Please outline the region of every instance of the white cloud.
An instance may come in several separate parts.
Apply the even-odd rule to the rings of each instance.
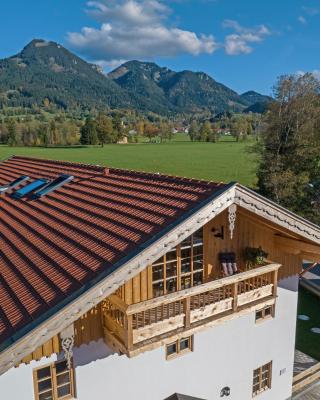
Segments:
[[[300,16],[299,15],[298,20],[301,24],[306,24],[307,22],[306,18],[304,16]]]
[[[171,11],[169,7],[159,0],[140,0],[102,1],[91,1],[87,3],[88,8],[87,13],[101,23],[100,28],[85,27],[79,32],[68,33],[68,40],[72,47],[94,60],[99,60],[99,64],[109,65],[113,67],[124,60],[133,59],[146,59],[158,56],[174,56],[180,54],[188,54],[197,55],[203,53],[212,54],[219,46],[212,35],[204,35],[174,27],[168,25],[167,18]]]
[[[224,45],[226,53],[229,55],[250,54],[254,50],[251,44],[262,42],[267,36],[271,34],[270,30],[264,25],[259,25],[258,27],[248,28],[241,26],[237,21],[233,20],[225,20],[223,23],[223,28],[231,29],[235,32],[226,36]]]
[[[311,71],[312,75],[317,79],[320,80],[320,70],[318,69],[313,69],[315,70]],[[306,72],[302,70],[297,70],[295,74],[299,76],[302,76],[306,74],[308,72]]]
[[[319,80],[320,80],[320,70],[317,69],[312,72],[315,78]]]
[[[312,7],[304,6],[302,8],[305,13],[310,16],[315,16],[319,14],[320,12],[320,8],[316,7]]]

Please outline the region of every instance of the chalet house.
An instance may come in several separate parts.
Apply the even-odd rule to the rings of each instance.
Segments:
[[[225,184],[87,165],[12,156],[0,164],[0,398],[14,400],[52,400],[76,398],[80,400],[110,400],[219,399],[248,400],[256,397],[262,400],[284,400],[291,398],[295,335],[298,277],[302,259],[320,261],[320,228],[236,183]]]

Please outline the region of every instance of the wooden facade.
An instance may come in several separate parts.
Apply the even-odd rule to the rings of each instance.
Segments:
[[[41,346],[40,346],[33,352],[28,356],[23,358],[21,362],[22,363],[17,364],[17,366],[23,363],[27,364],[34,360],[38,361],[42,359],[41,358],[45,357],[49,357],[53,354],[55,353],[56,354],[60,353],[61,349],[60,339],[58,335],[55,335],[54,337]]]
[[[241,268],[245,269],[245,264],[243,253],[246,247],[261,247],[268,252],[268,258],[274,262],[282,264],[282,267],[279,272],[279,280],[296,274],[300,272],[302,259],[300,254],[296,254],[291,248],[286,249],[278,244],[278,235],[284,235],[288,234],[284,229],[280,228],[276,224],[268,223],[263,219],[239,207],[236,220],[234,237],[231,240],[228,230],[228,214],[227,210],[220,214],[203,227],[204,247],[204,282],[213,279],[219,278],[221,274],[221,269],[219,259],[219,253],[224,252],[235,252],[237,256],[237,261]],[[153,298],[152,285],[152,267],[150,266],[117,290],[117,295],[128,305],[139,303]],[[223,226],[224,235],[223,239],[214,237],[215,232],[220,232]],[[291,232],[288,237],[294,237]]]
[[[175,249],[176,257],[177,290],[155,297],[153,285],[153,265],[149,266],[129,280],[114,293],[84,315],[74,323],[75,339],[75,347],[102,339],[114,350],[131,356],[166,343],[166,340],[183,335],[191,335],[198,330],[215,323],[266,306],[275,304],[278,280],[297,274],[301,271],[303,248],[310,253],[317,252],[312,243],[301,241],[297,235],[238,206],[235,227],[232,240],[229,231],[228,210],[223,211],[203,227],[203,240],[201,257],[203,268],[195,271],[198,280],[201,271],[201,284],[193,285],[195,278],[190,278],[191,287],[183,288],[181,283],[182,275],[182,255],[183,247],[180,243]],[[261,246],[267,253],[270,262],[254,270],[247,270],[244,255],[244,248]],[[228,277],[223,277],[219,257],[220,252],[234,252],[239,273]],[[24,362],[50,355],[50,346],[46,344],[24,359]],[[52,348],[52,352],[57,352],[61,347]],[[300,244],[300,248],[295,250],[296,241]],[[191,249],[191,256],[198,260]],[[52,341],[59,343],[57,336]]]

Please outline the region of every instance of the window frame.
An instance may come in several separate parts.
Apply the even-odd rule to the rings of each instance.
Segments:
[[[269,362],[253,370],[253,379],[252,392],[252,396],[253,398],[266,391],[272,388],[272,361]],[[263,373],[267,373],[267,378],[263,378]],[[256,378],[258,378],[258,382],[256,384],[255,381]],[[263,383],[266,379],[266,385],[263,385]]]
[[[255,323],[258,324],[266,320],[273,319],[275,316],[275,304],[271,304],[271,305],[264,306],[263,308],[258,308],[260,309],[255,310]],[[266,310],[267,310],[269,309],[271,310],[270,314],[266,314]],[[261,317],[258,317],[258,313],[262,313]]]
[[[164,295],[186,289],[189,287],[182,288],[182,280],[189,277],[190,281],[190,288],[195,286],[195,275],[201,273],[201,281],[204,282],[205,267],[204,264],[204,236],[203,227],[201,229],[195,232],[177,246],[151,265],[151,278],[152,298],[160,297]],[[182,250],[190,248],[190,272],[182,272]],[[176,274],[169,277],[167,275],[167,265],[176,262]],[[162,278],[158,279],[154,279],[154,268],[162,266]],[[168,283],[170,279],[176,279],[175,290],[173,291],[168,291]],[[154,286],[161,283],[163,288],[163,293],[156,296]],[[195,269],[195,257],[202,257],[202,268]],[[175,250],[176,258],[167,260],[167,255]],[[199,244],[199,241],[195,239],[200,230],[201,232],[202,241]],[[195,248],[202,247],[202,252],[195,254]],[[190,241],[189,245],[182,243]],[[189,257],[184,258],[188,259]]]
[[[170,360],[194,351],[194,335],[189,335],[189,336],[178,338],[174,341],[166,344],[165,346],[165,350],[166,360]],[[176,347],[176,352],[172,353],[173,354],[168,354],[168,347],[173,345],[177,346]],[[181,350],[181,342],[185,340],[189,341],[188,347]]]
[[[33,369],[33,375],[34,397],[35,400],[40,400],[40,396],[45,393],[49,392],[49,389],[45,390],[39,391],[39,383],[50,379],[51,383],[51,388],[52,400],[60,400],[75,399],[75,385],[74,368],[66,369],[61,372],[57,372],[57,366],[62,363],[67,361],[65,360],[58,360],[58,361],[51,363],[43,365]],[[48,374],[48,377],[41,379],[38,378],[38,371],[46,368],[50,368],[50,377]],[[58,389],[62,387],[69,385],[70,385],[70,391],[67,395],[58,397]],[[66,374],[67,372],[69,375],[69,382],[60,384],[58,384],[58,377]]]

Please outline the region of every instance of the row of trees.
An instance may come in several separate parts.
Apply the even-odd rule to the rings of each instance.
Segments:
[[[94,145],[99,144],[102,146],[107,143],[116,143],[122,140],[124,136],[128,137],[129,141],[133,142],[137,142],[139,136],[143,136],[149,139],[150,142],[157,138],[160,141],[171,140],[173,135],[173,126],[171,123],[162,121],[158,123],[152,123],[149,121],[141,119],[131,124],[124,124],[118,113],[112,118],[103,113],[99,113],[96,118],[91,117],[87,117],[84,124],[81,129],[80,143],[86,145]]]
[[[213,118],[202,123],[200,121],[194,120],[190,123],[189,134],[191,141],[203,141],[216,142],[221,135],[228,134],[236,138],[237,141],[246,139],[247,137],[257,133],[261,123],[261,117],[250,114],[247,115],[226,113]]]
[[[251,115],[234,115],[227,113],[217,117],[203,117],[191,120],[170,120],[151,114],[146,117],[142,117],[135,112],[130,110],[122,111],[117,110],[100,112],[93,111],[85,119],[66,113],[53,114],[42,112],[37,114],[35,110],[31,110],[35,113],[25,113],[26,109],[21,108],[11,109],[7,108],[0,111],[4,112],[0,116],[0,143],[7,143],[11,145],[37,146],[60,145],[73,145],[78,144],[91,145],[111,143],[116,143],[126,136],[129,142],[137,142],[140,137],[144,137],[150,142],[170,141],[175,132],[187,130],[192,141],[205,141],[214,142],[218,140],[221,135],[227,131],[238,139],[244,139],[255,131],[256,123]]]
[[[42,122],[35,120],[19,122],[13,119],[10,119],[6,122],[0,123],[0,143],[5,143],[11,146],[23,145],[24,146],[38,146],[61,145],[74,145],[79,143],[80,129],[79,122],[71,120],[56,121],[54,118],[48,122]]]

